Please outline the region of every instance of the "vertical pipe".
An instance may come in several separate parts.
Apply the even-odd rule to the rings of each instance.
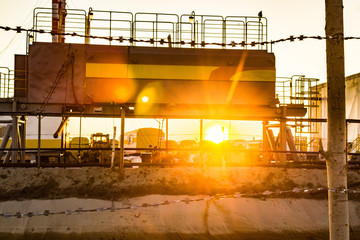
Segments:
[[[343,4],[342,0],[325,0],[326,19],[325,30],[327,39],[326,40],[327,81],[328,95],[328,122],[327,165],[328,194],[329,210],[329,228],[330,240],[349,240],[349,217],[348,200],[347,181],[346,143],[345,80],[344,57],[343,22]]]
[[[59,33],[65,33],[66,13],[66,0],[60,0],[59,3],[59,7],[58,11],[59,17]],[[65,43],[65,35],[58,35],[58,42]]]
[[[64,146],[64,129],[62,129],[61,132],[61,147],[60,145],[61,149],[61,153],[58,159],[58,163],[60,164],[61,160],[61,156],[62,158],[64,154],[63,150]],[[61,118],[64,119],[64,118],[65,117]]]
[[[90,17],[88,16],[86,16],[85,32],[85,44],[89,44],[90,42],[90,37],[89,39],[90,33]]]
[[[67,123],[66,121],[65,126],[63,130],[65,132],[64,137],[64,156],[63,154],[64,158],[64,168],[66,167],[67,157],[67,146],[68,130],[67,132],[68,128]]]
[[[20,128],[21,144],[21,146],[20,147],[24,150],[21,150],[21,162],[24,163],[25,163],[25,156],[26,140],[26,126],[27,118],[26,116],[22,116],[22,121],[23,121]]]
[[[8,124],[6,128],[5,133],[4,135],[1,143],[0,146],[1,149],[5,149],[8,141],[10,137],[12,128],[12,124]],[[5,152],[6,151],[1,150],[0,153],[0,162],[2,157]],[[4,162],[6,162],[5,159]]]
[[[123,168],[124,166],[124,148],[125,130],[125,108],[122,107],[121,110],[121,128],[120,145],[120,168]]]
[[[79,120],[79,146],[78,159],[80,158],[81,154],[81,147],[82,149],[81,145],[81,141],[82,133],[81,135],[82,131],[82,119],[80,115]]]
[[[113,133],[112,148],[111,163],[111,168],[114,168],[115,150],[115,146],[116,134],[116,126],[114,126],[113,129]]]
[[[199,142],[200,150],[200,161],[202,165],[204,165],[203,152],[203,119],[200,119],[200,144]]]
[[[286,121],[283,117],[280,121],[280,133],[279,131],[280,139],[280,151],[286,151]],[[280,153],[279,155],[280,163],[285,164],[286,162],[286,153]]]
[[[110,10],[110,19],[109,24],[110,24],[109,28],[110,26],[109,30],[109,34],[110,36],[108,37],[112,37],[112,13]],[[113,44],[112,43],[109,39],[109,45]]]
[[[225,128],[223,125],[222,130],[222,143],[223,147],[222,145],[223,151],[223,156],[222,167],[225,167],[226,163],[225,154]]]
[[[40,168],[41,166],[40,152],[41,146],[41,116],[39,113],[38,118],[38,142],[37,157],[37,167]]]
[[[229,120],[229,127],[228,142],[227,146],[228,150],[228,156],[227,161],[230,162],[231,162],[232,145],[231,140],[232,140],[231,137],[231,120]]]
[[[263,160],[262,158],[263,163],[269,163],[269,155],[268,151],[270,150],[269,147],[269,141],[268,137],[267,130],[268,121],[263,121],[263,137],[262,135],[263,139]]]
[[[52,0],[52,32],[54,33],[58,33],[59,29],[59,0]],[[52,35],[52,41],[53,43],[58,42],[58,36],[56,35]]]
[[[18,148],[18,139],[19,135],[18,134],[18,116],[14,115],[13,114],[12,119],[12,141],[11,148],[15,149]],[[18,150],[13,150],[11,155],[11,159],[12,163],[17,163]],[[15,101],[13,101],[13,109],[12,109],[15,115],[16,110],[17,112],[17,102]]]
[[[85,44],[90,44],[90,37],[89,39],[90,34],[91,22],[93,15],[93,10],[90,6],[89,11],[87,15],[85,20],[86,20],[85,25]]]
[[[169,125],[168,122],[168,118],[166,118],[166,156],[168,153],[168,139],[169,141],[168,134]]]

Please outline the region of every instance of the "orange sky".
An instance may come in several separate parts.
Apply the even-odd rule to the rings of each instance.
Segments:
[[[203,130],[204,134],[203,139],[206,140],[207,132],[213,126],[224,127],[226,136],[224,138],[233,140],[238,139],[251,140],[254,138],[258,140],[262,137],[262,127],[261,122],[250,121],[204,120]],[[178,141],[188,139],[200,141],[200,119],[191,119],[185,120],[181,119],[169,119],[169,139]],[[116,135],[119,136],[120,132],[120,119],[103,119],[101,120],[94,118],[82,118],[82,135],[89,137],[91,133],[97,132],[110,133],[112,134],[113,130],[113,126],[117,126],[117,131]],[[130,131],[138,128],[149,127],[159,128],[159,121],[162,126],[162,119],[126,119],[125,126],[125,132]],[[70,118],[69,127],[70,136],[79,136],[79,118]],[[162,131],[166,132],[166,124],[164,120]],[[100,120],[101,124],[98,124]],[[230,131],[230,137],[229,134],[229,129]]]

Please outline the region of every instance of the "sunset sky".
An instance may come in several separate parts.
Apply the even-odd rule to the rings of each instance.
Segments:
[[[126,1],[104,0],[67,0],[68,8],[84,9],[88,11],[89,7],[98,10],[107,10],[137,12],[155,12],[183,14],[189,14],[194,11],[198,14],[210,14],[226,16],[234,15],[239,16],[256,16],[261,9],[269,24],[268,31],[268,40],[274,40],[292,35],[319,35],[324,36],[325,18],[325,1],[301,0],[254,0],[250,1],[240,0],[225,0],[216,2],[203,0],[195,1],[191,0],[175,1],[148,1],[142,0]],[[302,41],[290,42],[276,44],[273,49],[276,59],[276,69],[278,77],[289,77],[293,75],[304,75],[308,77],[319,78],[321,82],[326,82],[325,41],[313,40]],[[32,24],[32,12],[35,7],[51,7],[51,0],[0,0],[0,25],[5,26],[30,28]],[[17,53],[21,54],[25,53],[25,39],[24,34],[0,31],[0,66],[6,66],[13,69],[13,55]],[[360,36],[360,29],[358,25],[360,21],[360,1],[354,0],[344,0],[344,20],[345,36]],[[360,72],[360,67],[358,63],[358,56],[360,52],[360,40],[350,40],[345,42],[345,68],[347,76]],[[192,140],[196,137],[192,135],[198,131],[198,120],[181,121],[177,120],[171,120],[170,125],[177,126],[173,129],[169,129],[174,138],[178,134],[189,135]],[[255,123],[249,126],[232,121],[232,128],[237,138],[252,138],[254,134],[257,138],[261,137],[261,124]],[[104,124],[96,125],[91,121],[85,122],[84,132],[112,132],[113,121],[120,129],[119,120],[107,119]],[[126,126],[127,131],[140,127],[158,127],[158,122],[153,119],[137,121],[128,119]],[[229,122],[225,121],[219,124],[228,128]],[[78,126],[74,124],[70,132],[76,132]],[[76,123],[79,119],[72,119],[70,123]],[[100,129],[94,129],[97,125]]]

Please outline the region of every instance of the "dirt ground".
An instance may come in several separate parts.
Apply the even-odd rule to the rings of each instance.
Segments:
[[[269,240],[278,239],[296,239],[300,240],[328,239],[328,217],[326,175],[326,170],[316,169],[289,169],[254,167],[221,168],[177,167],[172,168],[142,167],[121,169],[92,168],[14,169],[0,169],[0,239],[92,239],[96,240],[131,239],[245,239]],[[349,202],[351,235],[354,240],[360,235],[360,200],[358,193],[351,193]],[[360,190],[360,171],[350,170],[348,176],[350,190]],[[46,216],[43,214],[39,216],[5,217],[6,213],[41,213],[45,210],[64,213]],[[94,209],[96,211],[75,212],[79,209]],[[103,212],[95,209],[112,208]],[[113,207],[121,210],[112,211]]]
[[[8,168],[0,169],[0,201],[34,199],[58,199],[72,197],[111,200],[118,200],[125,197],[134,197],[155,194],[178,195],[196,195],[203,194],[207,195],[232,193],[236,192],[245,193],[262,193],[268,191],[283,191],[301,189],[308,189],[317,193],[300,195],[296,190],[293,194],[280,194],[276,197],[326,198],[327,194],[326,188],[326,170],[318,169],[289,169],[252,167],[225,168],[219,167],[207,168],[185,167],[166,168],[152,167],[118,169],[94,168],[69,168],[39,169],[33,168],[29,169],[23,168],[14,169]],[[349,184],[353,190],[357,189],[360,181],[360,175],[358,170],[348,171]],[[352,194],[351,197],[356,198],[358,194]]]

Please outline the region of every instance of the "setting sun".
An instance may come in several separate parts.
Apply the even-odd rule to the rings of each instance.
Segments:
[[[228,136],[227,129],[219,125],[214,125],[216,126],[213,126],[206,131],[206,134],[205,139],[211,141],[215,143],[219,143],[223,141],[228,139]]]
[[[147,96],[143,96],[142,99],[143,102],[146,103],[149,101],[149,97]]]

